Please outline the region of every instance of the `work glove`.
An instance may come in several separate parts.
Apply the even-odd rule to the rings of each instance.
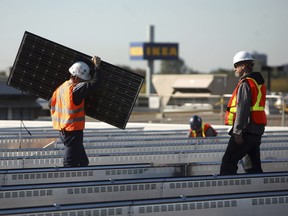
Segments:
[[[91,60],[92,60],[93,64],[95,65],[95,69],[99,67],[101,62],[101,58],[97,56],[93,56]]]

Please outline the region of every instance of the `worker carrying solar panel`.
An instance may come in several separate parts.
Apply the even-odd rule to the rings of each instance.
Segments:
[[[91,60],[81,61],[76,62],[68,69],[71,75],[69,80],[66,81],[55,90],[49,102],[51,113],[53,128],[59,131],[59,136],[65,147],[65,153],[63,163],[64,167],[69,167],[88,166],[89,162],[83,143],[83,131],[85,127],[85,112],[84,107],[85,99],[93,93],[99,85],[101,78],[101,57],[94,56]]]
[[[217,136],[218,132],[209,124],[207,123],[203,123],[201,117],[194,115],[190,120],[190,129],[188,132],[188,137],[208,137]]]

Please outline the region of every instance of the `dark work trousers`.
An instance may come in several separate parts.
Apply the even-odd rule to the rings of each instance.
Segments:
[[[60,131],[60,138],[63,143],[64,143],[65,149],[64,161],[63,162],[64,167],[79,167],[88,166],[89,162],[85,149],[83,145],[83,130],[78,130],[76,131]]]
[[[247,153],[249,156],[253,167],[246,171],[248,172],[246,173],[263,173],[263,171],[261,165],[260,153],[261,135],[252,134],[248,133],[244,133],[242,137],[243,137],[243,143],[238,145],[235,141],[234,135],[231,136],[227,147],[223,157],[221,166],[220,171],[220,175],[236,175],[237,173],[238,167],[238,163]]]

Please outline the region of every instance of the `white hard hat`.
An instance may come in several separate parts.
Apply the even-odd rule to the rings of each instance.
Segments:
[[[237,53],[236,53],[233,59],[233,65],[239,62],[244,61],[252,61],[254,60],[249,52],[245,51],[241,51]]]
[[[89,66],[86,63],[79,61],[77,62],[76,62],[69,68],[69,72],[74,76],[78,77],[84,80],[89,80],[91,79],[90,70]]]

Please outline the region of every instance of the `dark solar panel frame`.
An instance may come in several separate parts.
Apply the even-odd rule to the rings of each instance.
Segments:
[[[82,60],[90,60],[92,56],[87,55],[26,31],[23,37],[15,60],[11,72],[7,81],[7,85],[44,99],[49,100],[57,87],[70,78],[70,74],[68,70],[75,61]],[[127,123],[134,106],[142,85],[144,81],[144,77],[109,63],[102,60],[101,67],[103,72],[101,82],[99,86],[93,95],[85,100],[85,107],[86,115],[114,126],[121,129],[125,129]]]

